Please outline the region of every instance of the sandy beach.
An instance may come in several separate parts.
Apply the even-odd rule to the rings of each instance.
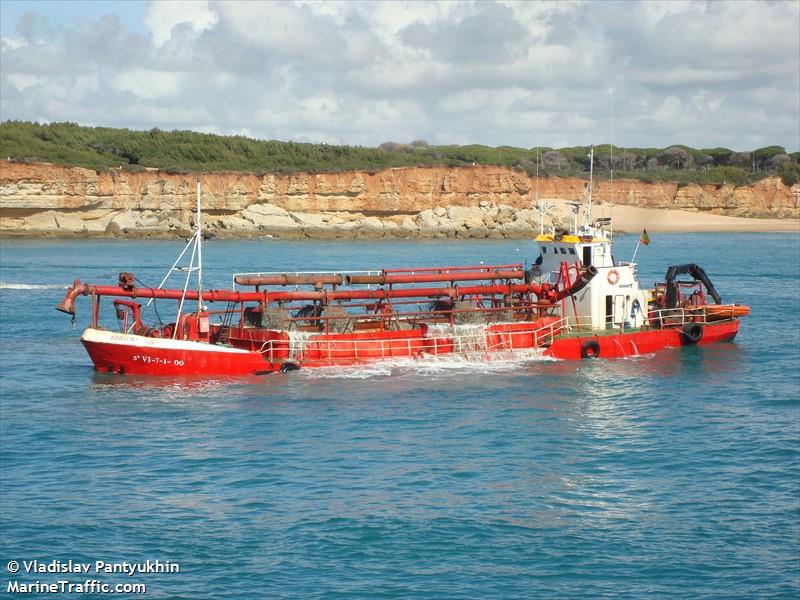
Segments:
[[[617,205],[612,208],[607,205],[599,205],[594,212],[596,217],[613,215],[615,229],[632,232],[645,228],[649,231],[656,232],[800,232],[800,219],[777,219],[743,218],[704,213],[675,210],[651,209]]]

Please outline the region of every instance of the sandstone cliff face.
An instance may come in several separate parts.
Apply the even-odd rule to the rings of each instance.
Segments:
[[[538,183],[524,173],[500,167],[477,166],[462,168],[431,167],[390,169],[378,172],[349,172],[330,174],[257,175],[240,173],[214,173],[202,175],[201,188],[207,228],[222,234],[327,237],[367,236],[488,237],[528,235],[539,224],[537,211],[530,211],[534,198],[556,201],[555,222],[566,218],[565,201],[581,199],[587,183],[581,179],[541,179]],[[152,170],[135,173],[117,170],[102,173],[80,168],[0,161],[0,234],[51,235],[182,235],[190,230],[196,187],[195,176]],[[606,181],[595,182],[594,201],[648,208],[677,209],[750,217],[799,218],[800,185],[789,189],[774,177],[748,187],[663,184],[647,184],[630,180],[616,180],[612,189]]]

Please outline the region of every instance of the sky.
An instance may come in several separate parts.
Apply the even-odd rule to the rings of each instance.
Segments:
[[[70,121],[85,125],[169,130],[180,129],[290,141],[375,146],[387,141],[406,143],[421,139],[430,143],[558,147],[610,143],[624,147],[665,147],[677,143],[699,148],[726,147],[740,152],[774,144],[800,151],[800,1],[602,1],[519,2],[502,0],[429,2],[189,1],[0,1],[0,118],[43,122]]]

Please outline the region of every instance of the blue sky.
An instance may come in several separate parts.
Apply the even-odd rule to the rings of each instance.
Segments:
[[[148,2],[138,0],[39,0],[35,1],[25,0],[0,0],[0,14],[3,18],[0,22],[0,33],[4,38],[14,35],[16,26],[21,16],[26,12],[35,12],[47,16],[53,23],[63,27],[69,27],[76,18],[87,18],[96,19],[106,15],[115,15],[131,30],[143,34],[147,32],[143,22],[147,10]]]
[[[747,150],[773,144],[800,150],[800,1],[589,1],[529,2],[509,0],[392,1],[305,1],[172,0],[108,2],[0,0],[0,118],[45,122],[72,121],[87,125],[151,129],[184,129],[273,139],[375,146],[387,141],[406,142],[422,138],[433,144],[457,144],[574,146],[614,142],[617,146],[664,147],[674,144]]]

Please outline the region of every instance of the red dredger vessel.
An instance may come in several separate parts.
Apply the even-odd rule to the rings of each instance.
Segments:
[[[131,273],[120,273],[118,285],[88,285],[76,280],[57,309],[75,316],[75,299],[83,294],[92,298],[92,323],[80,337],[98,372],[162,375],[248,375],[313,367],[354,365],[377,360],[454,355],[485,359],[524,352],[562,359],[614,358],[655,352],[666,348],[730,340],[738,333],[739,317],[750,313],[749,307],[723,303],[703,270],[694,264],[669,267],[664,281],[647,290],[640,287],[634,262],[618,262],[612,254],[613,226],[609,218],[591,220],[591,182],[586,207],[575,204],[572,231],[554,230],[536,237],[540,255],[530,270],[519,264],[342,272],[249,273],[235,275],[231,290],[202,289],[202,236],[199,183],[195,233],[158,288],[142,286]],[[110,298],[119,325],[115,331],[101,326],[100,310],[103,297]],[[162,287],[176,270],[186,274],[183,287],[172,289]],[[145,321],[145,308],[158,301],[157,321]],[[165,301],[172,301],[172,317],[165,321]],[[188,267],[177,267],[191,248]]]

